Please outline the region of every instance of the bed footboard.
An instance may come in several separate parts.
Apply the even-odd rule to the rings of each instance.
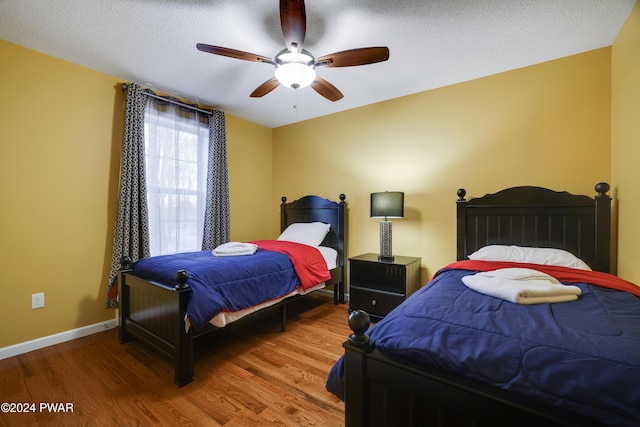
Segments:
[[[135,276],[130,268],[131,262],[126,256],[121,262],[119,312],[120,317],[119,342],[124,343],[137,338],[163,353],[174,361],[174,383],[180,387],[193,381],[194,371],[194,360],[193,339],[219,329],[212,325],[205,326],[201,331],[195,332],[192,327],[188,333],[185,327],[185,319],[187,311],[187,304],[192,290],[186,283],[189,275],[183,270],[176,273],[175,286],[170,287],[157,282],[152,282]],[[281,309],[281,332],[286,331],[287,312],[286,308],[288,303],[302,297],[299,294],[246,316],[248,318],[267,310]],[[334,286],[334,301],[344,300],[342,281],[342,269],[331,281]]]
[[[349,318],[349,324],[353,332],[344,344],[345,352],[344,366],[345,376],[345,427],[364,426],[520,426],[590,426],[598,424],[577,414],[570,413],[502,390],[432,368],[397,359],[391,359],[380,352],[365,333],[370,324],[369,317],[364,311],[354,311]]]
[[[172,288],[159,284],[146,281],[129,274],[130,261],[124,259],[120,279],[120,311],[119,341],[123,343],[138,338],[149,344],[169,357],[174,361],[175,372],[174,381],[179,387],[193,381],[193,349],[192,336],[186,332],[184,319],[186,314],[186,308],[191,289],[186,283],[187,275],[184,271],[176,272],[176,285]]]

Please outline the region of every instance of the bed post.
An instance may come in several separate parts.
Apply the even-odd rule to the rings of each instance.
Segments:
[[[345,259],[347,248],[347,235],[345,232],[347,226],[346,222],[348,217],[345,215],[346,207],[346,194],[339,194],[338,215],[338,224],[342,225],[338,232],[339,249],[338,252],[338,264],[340,268],[340,275],[339,282],[334,287],[334,304],[345,304]]]
[[[129,287],[126,285],[123,273],[131,271],[131,266],[132,262],[131,258],[127,256],[123,256],[120,260],[121,268],[119,275],[119,319],[118,342],[123,343],[128,342],[134,339],[131,335],[127,333],[126,326],[126,320],[130,314],[129,305],[130,307],[129,298]]]
[[[181,386],[193,381],[194,368],[193,351],[193,341],[191,337],[184,326],[179,326],[174,348],[175,352],[174,357],[174,384]],[[184,270],[180,270],[175,275],[175,284],[174,289],[178,294],[178,325],[184,325],[185,319],[187,312],[187,306],[191,290],[187,283],[188,277],[188,273]]]
[[[466,194],[466,190],[462,188],[457,191],[458,198],[456,202],[457,218],[457,225],[456,229],[457,231],[456,260],[458,261],[466,259],[465,255],[466,253],[466,234],[467,226],[466,222],[467,220],[465,208],[467,202],[465,198]]]
[[[281,233],[286,228],[288,224],[287,219],[287,214],[286,209],[287,203],[286,205],[287,197],[282,195],[281,199],[280,212],[281,225],[280,229]]]
[[[369,424],[368,390],[366,353],[372,348],[373,344],[365,333],[370,325],[370,319],[367,313],[360,310],[356,310],[349,315],[349,325],[353,332],[348,339],[343,345],[345,349],[344,364],[345,386],[344,394],[345,408],[345,427],[364,426]]]
[[[596,263],[595,270],[611,273],[611,198],[606,194],[611,186],[607,183],[602,182],[595,185],[595,189],[597,193],[595,200],[595,248],[596,252],[595,255]]]

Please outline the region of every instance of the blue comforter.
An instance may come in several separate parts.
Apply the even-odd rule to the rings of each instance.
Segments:
[[[614,425],[640,425],[640,298],[629,293],[581,283],[582,296],[576,301],[556,304],[520,305],[478,293],[466,287],[460,279],[474,271],[453,269],[442,271],[427,285],[413,295],[381,321],[372,327],[368,333],[380,351],[391,357],[397,354],[415,361],[479,380]],[[326,388],[341,398],[344,393],[342,357],[331,371]]]
[[[142,259],[133,264],[133,273],[143,278],[171,285],[175,283],[174,274],[179,270],[186,270],[189,275],[187,284],[193,289],[188,303],[187,312],[190,322],[198,329],[202,327],[221,311],[235,311],[251,307],[270,300],[284,296],[295,290],[299,283],[293,264],[288,256],[277,252],[259,250],[252,256],[213,257],[211,250],[159,256]]]

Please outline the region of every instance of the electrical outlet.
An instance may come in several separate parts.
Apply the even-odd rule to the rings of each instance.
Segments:
[[[31,295],[31,307],[32,309],[43,308],[45,305],[45,297],[44,293],[37,293]]]

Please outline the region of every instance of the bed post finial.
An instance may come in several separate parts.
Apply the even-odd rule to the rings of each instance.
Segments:
[[[189,287],[186,283],[188,279],[188,275],[187,271],[183,270],[178,270],[180,271],[176,272],[175,277],[174,276],[176,282],[175,289],[184,289]]]
[[[597,194],[596,198],[609,197],[605,194],[610,190],[610,186],[609,184],[604,182],[600,182],[595,185],[595,189],[598,194]]]
[[[125,255],[120,258],[120,263],[122,268],[125,269],[129,268],[131,266],[132,262],[131,258],[129,256]]]
[[[464,198],[466,195],[466,190],[462,188],[461,188],[457,190],[457,194],[459,198],[458,197],[458,201],[462,201],[466,200]]]
[[[370,317],[365,311],[359,310],[355,310],[349,315],[348,322],[350,327],[354,333],[348,336],[348,341],[355,346],[360,347],[365,347],[369,342],[369,336],[365,334],[370,325]]]
[[[345,202],[346,196],[345,194],[340,194],[339,197],[340,201],[343,203]]]

